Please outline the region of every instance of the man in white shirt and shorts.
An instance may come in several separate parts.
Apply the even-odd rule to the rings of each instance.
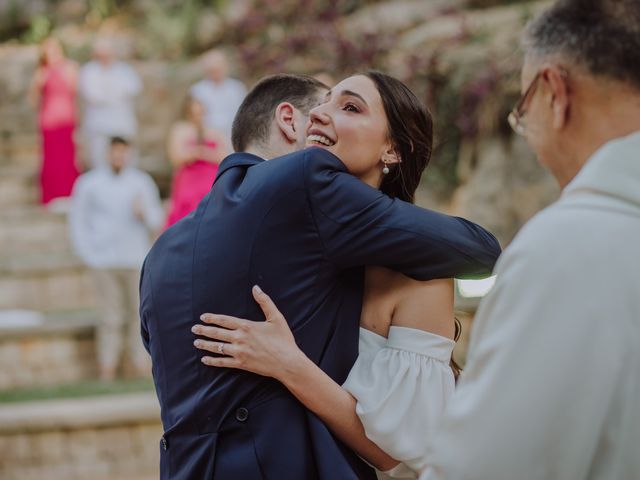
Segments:
[[[71,237],[75,252],[91,270],[96,289],[96,298],[100,312],[101,320],[96,336],[100,377],[104,380],[114,380],[123,351],[127,351],[136,374],[148,373],[148,358],[140,340],[138,313],[138,288],[140,267],[151,245],[151,236],[163,226],[164,215],[156,185],[149,175],[129,165],[130,148],[126,139],[115,137],[110,140],[109,164],[81,175],[75,183],[69,220]]]

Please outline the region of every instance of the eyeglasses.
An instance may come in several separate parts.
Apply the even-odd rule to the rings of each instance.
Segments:
[[[510,125],[515,132],[520,135],[525,135],[526,131],[526,125],[523,119],[525,112],[527,101],[535,92],[539,80],[543,71],[541,69],[535,76],[526,90],[514,108],[509,114],[507,118]],[[566,81],[568,77],[568,72],[560,67],[556,67],[561,77]]]
[[[523,117],[525,113],[525,105],[528,99],[535,91],[539,79],[541,75],[541,71],[539,71],[534,78],[525,92],[521,97],[516,105],[507,117],[509,124],[516,134],[525,135],[526,131],[526,126],[523,120]]]

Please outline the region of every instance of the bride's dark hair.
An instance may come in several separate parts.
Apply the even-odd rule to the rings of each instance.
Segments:
[[[456,383],[459,377],[462,372],[462,368],[456,361],[452,351],[450,362],[450,366],[453,372]],[[455,323],[455,327],[454,340],[456,344],[460,337],[462,330],[462,325],[460,321],[457,317],[454,317]]]
[[[400,160],[399,164],[390,165],[390,171],[383,179],[379,190],[392,197],[413,203],[416,190],[420,182],[421,176],[431,157],[433,140],[433,126],[432,117],[428,109],[424,106],[407,86],[397,79],[377,71],[368,71],[361,74],[373,81],[381,97],[383,106],[386,114],[390,139]]]
[[[384,176],[380,187],[381,191],[389,196],[413,203],[415,196],[415,192],[420,182],[422,174],[429,162],[431,157],[433,140],[433,122],[431,114],[410,89],[399,80],[380,72],[371,70],[361,74],[373,81],[380,95],[387,119],[389,137],[400,160],[399,164],[390,165],[390,172]],[[457,381],[462,369],[451,355],[450,365]],[[461,331],[461,324],[455,317],[455,331],[454,340],[458,341]]]

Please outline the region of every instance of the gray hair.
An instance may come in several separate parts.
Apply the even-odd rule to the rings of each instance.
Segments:
[[[559,0],[549,9],[533,20],[527,25],[523,39],[523,47],[526,53],[541,58],[556,56],[576,65],[583,67],[593,75],[602,76],[627,83],[640,89],[640,0]]]

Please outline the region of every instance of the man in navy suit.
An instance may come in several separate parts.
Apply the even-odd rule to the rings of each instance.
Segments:
[[[349,174],[340,159],[317,147],[298,151],[304,144],[306,116],[327,89],[309,77],[280,75],[264,79],[250,92],[235,118],[233,137],[236,152],[223,161],[216,182],[196,211],[163,233],[146,259],[141,282],[141,315],[143,339],[152,356],[154,381],[160,402],[165,435],[161,439],[161,479],[273,479],[375,479],[374,471],[334,438],[322,422],[273,379],[237,370],[212,368],[202,365],[190,328],[204,312],[212,311],[247,318],[263,318],[251,295],[251,285],[260,284],[280,306],[302,350],[338,383],[343,383],[357,356],[364,265],[383,265],[419,279],[452,277],[454,273],[489,274],[501,249],[492,235],[468,221],[431,212],[390,198]]]

